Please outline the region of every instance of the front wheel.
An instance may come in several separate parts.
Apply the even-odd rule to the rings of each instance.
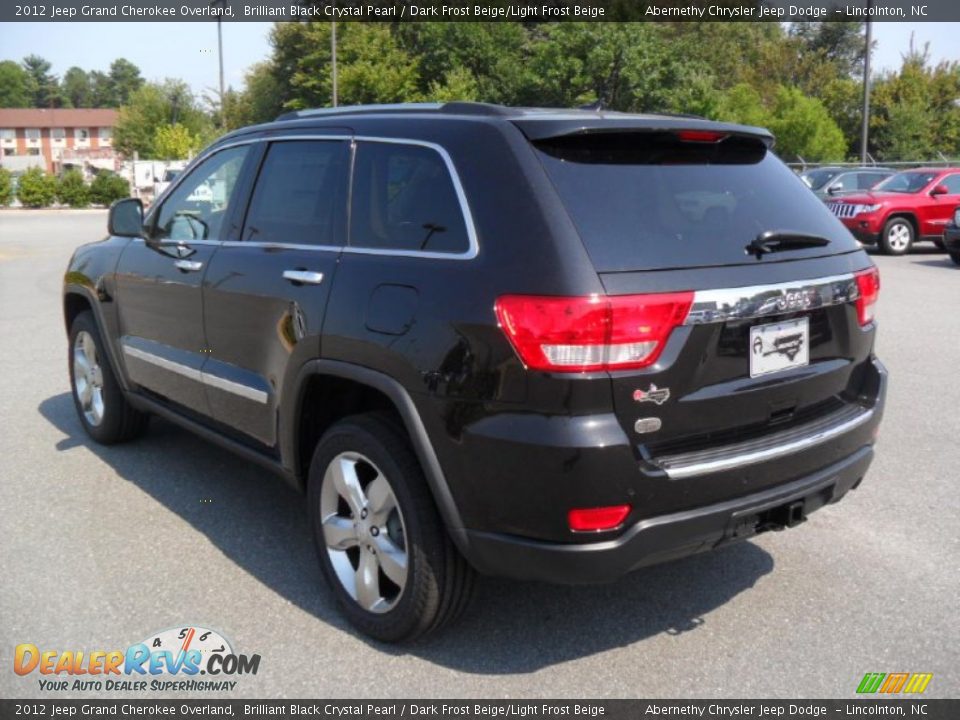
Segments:
[[[450,541],[418,462],[404,435],[390,419],[379,414],[363,414],[344,419],[327,431],[317,446],[310,466],[308,494],[311,523],[322,570],[348,620],[361,632],[385,642],[410,641],[449,622],[463,611],[471,594],[474,573]]]
[[[880,239],[880,245],[883,252],[889,255],[904,255],[909,251],[914,241],[914,228],[908,220],[899,217],[889,220],[886,224]]]
[[[141,434],[146,427],[148,416],[132,407],[126,399],[110,364],[99,329],[91,312],[85,310],[75,317],[70,327],[68,360],[73,399],[81,423],[90,437],[102,444],[111,444],[130,440]]]
[[[954,264],[960,266],[960,252],[951,252],[950,255],[949,255]]]

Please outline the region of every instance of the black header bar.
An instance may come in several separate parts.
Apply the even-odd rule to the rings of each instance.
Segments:
[[[351,22],[375,21],[694,21],[781,22],[804,21],[853,21],[869,19],[882,22],[931,22],[960,21],[960,2],[953,0],[815,0],[644,0],[244,0],[56,0],[39,0],[33,3],[7,0],[0,4],[0,22],[170,22],[223,20],[229,22],[300,21],[314,20]]]

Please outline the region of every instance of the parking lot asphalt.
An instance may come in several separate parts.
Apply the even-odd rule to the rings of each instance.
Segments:
[[[960,697],[960,416],[960,269],[929,245],[904,258],[875,257],[882,274],[878,353],[892,373],[888,405],[873,467],[862,486],[839,504],[821,510],[800,528],[642,571],[609,586],[576,588],[482,579],[473,605],[459,624],[408,648],[384,647],[359,637],[340,619],[318,570],[301,497],[283,481],[165,422],[154,420],[147,435],[136,443],[106,448],[91,444],[76,418],[69,391],[59,283],[74,247],[106,235],[104,211],[4,211],[0,213],[0,608],[0,698],[43,697],[36,672],[21,678],[12,671],[14,647],[22,642],[57,650],[120,650],[162,629],[192,624],[220,630],[238,652],[262,655],[258,674],[239,677],[235,691],[201,697],[363,698],[686,697],[851,698],[864,672],[932,672],[927,697]],[[143,694],[69,691],[45,697],[138,697]]]

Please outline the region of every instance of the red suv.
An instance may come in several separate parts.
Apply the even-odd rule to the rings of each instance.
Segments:
[[[878,244],[883,252],[893,255],[907,254],[915,240],[927,240],[941,243],[945,228],[950,222],[954,209],[960,201],[960,168],[918,168],[894,174],[868,192],[849,196],[827,203],[829,208],[860,241],[866,244]]]

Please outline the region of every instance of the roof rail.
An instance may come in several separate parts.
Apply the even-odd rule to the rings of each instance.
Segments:
[[[512,114],[510,110],[502,106],[484,103],[466,102],[457,101],[444,103],[430,102],[415,102],[409,103],[357,105],[307,109],[288,112],[277,117],[276,122],[315,117],[321,118],[334,116],[391,113],[407,113],[440,112],[451,114],[463,114],[489,116],[500,116]]]

